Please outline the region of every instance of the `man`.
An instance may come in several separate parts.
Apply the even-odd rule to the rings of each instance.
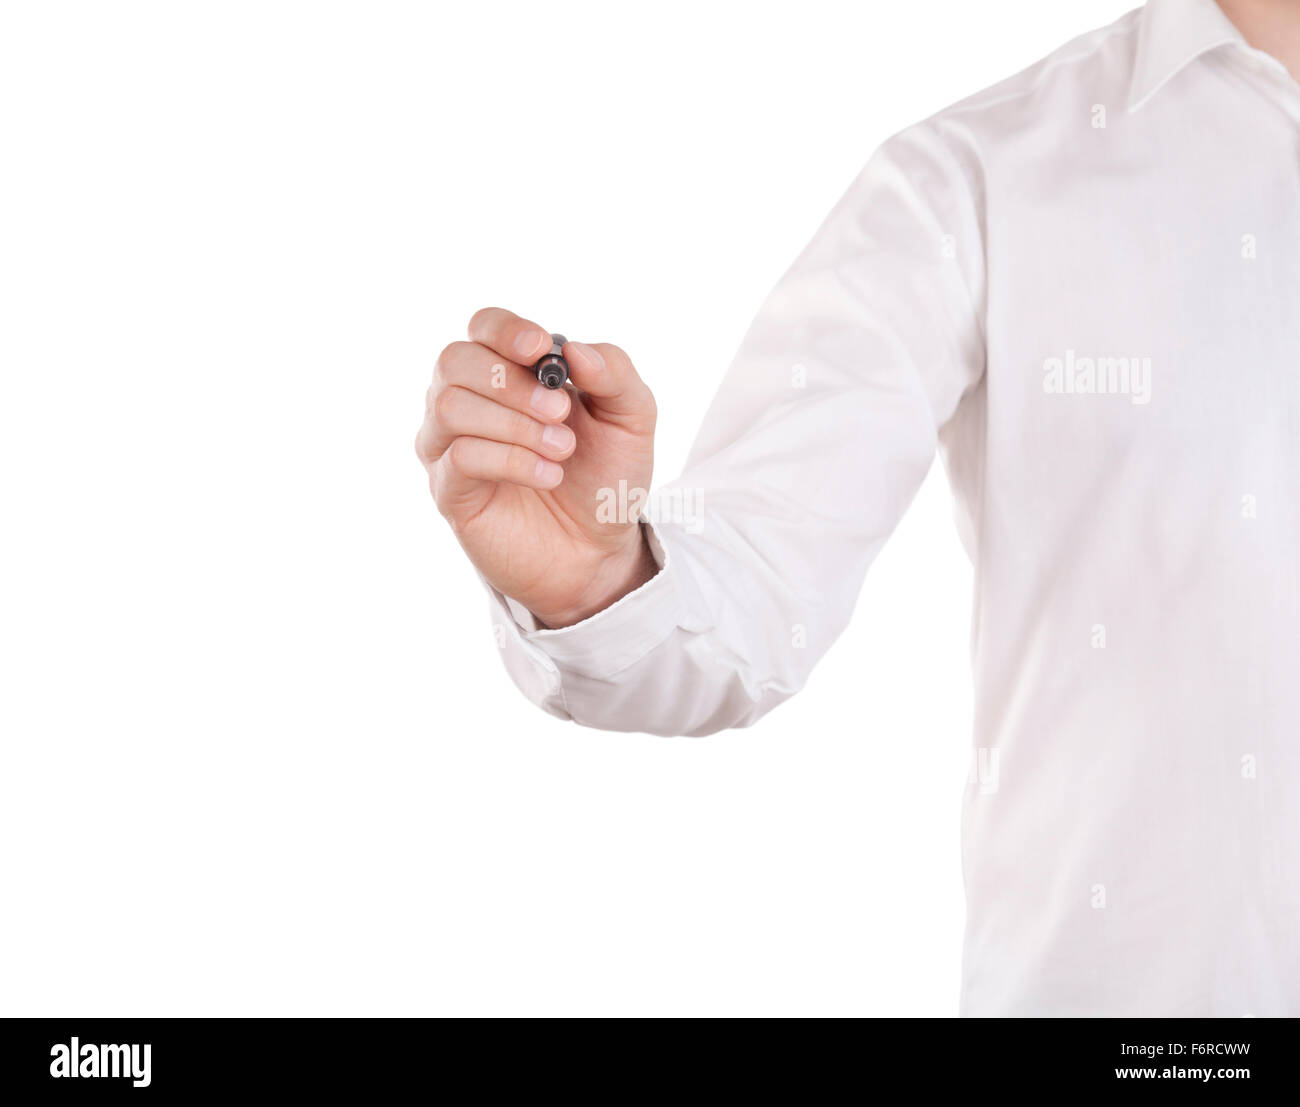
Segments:
[[[990,772],[969,786],[963,812],[968,909],[961,1010],[968,1015],[1300,1015],[1300,72],[1300,1],[1154,0],[1113,25],[1074,40],[1035,66],[891,138],[876,154],[763,306],[713,404],[672,502],[697,507],[640,523],[609,507],[609,489],[649,487],[656,410],[649,391],[619,347],[567,343],[574,390],[546,391],[526,368],[550,346],[542,327],[495,308],[474,315],[466,341],[442,351],[417,444],[438,505],[492,591],[510,675],[546,711],[593,727],[695,735],[751,723],[796,690],[847,622],[864,573],[940,451],[950,472],[963,540],[975,563],[975,750]]]

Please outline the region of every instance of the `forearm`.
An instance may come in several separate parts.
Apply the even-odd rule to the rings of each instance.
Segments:
[[[583,621],[553,631],[507,626],[507,666],[528,695],[552,713],[598,728],[695,735],[749,723],[796,691],[848,622],[865,572],[912,499],[934,457],[940,431],[983,374],[984,349],[978,317],[979,222],[963,172],[938,135],[919,129],[891,141],[864,171],[761,308],[721,386],[682,475],[658,497],[692,504],[690,519],[656,522],[661,569],[640,587]],[[948,239],[965,244],[966,251],[944,252]]]

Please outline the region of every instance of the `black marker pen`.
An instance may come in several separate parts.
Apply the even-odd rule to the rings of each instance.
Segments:
[[[532,367],[538,379],[547,389],[558,389],[569,379],[569,368],[566,361],[561,355],[561,350],[566,340],[562,334],[551,334],[552,346],[550,351],[542,356]]]

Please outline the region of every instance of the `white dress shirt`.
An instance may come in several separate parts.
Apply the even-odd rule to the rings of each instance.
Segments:
[[[961,1009],[966,1015],[1300,1015],[1300,89],[1277,60],[1249,46],[1212,0],[1154,0],[1110,26],[1077,38],[1031,68],[894,136],[876,153],[762,307],[715,399],[684,474],[660,493],[650,532],[660,572],[639,590],[574,627],[540,630],[518,605],[493,595],[506,666],[524,692],[551,713],[597,728],[693,735],[750,724],[798,689],[849,619],[864,574],[940,452],[951,478],[962,539],[975,565],[973,746],[982,770],[964,797],[963,854],[968,908]]]

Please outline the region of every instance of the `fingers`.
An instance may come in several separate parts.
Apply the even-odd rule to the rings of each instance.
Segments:
[[[426,400],[426,415],[416,439],[416,452],[429,470],[430,481],[438,507],[450,519],[480,509],[496,483],[510,483],[542,491],[557,488],[565,475],[560,463],[576,450],[576,435],[563,421],[572,408],[569,391],[545,389],[525,367],[480,342],[456,342],[442,350]]]
[[[463,436],[455,439],[435,464],[432,474],[436,501],[444,512],[454,512],[457,504],[468,501],[477,494],[484,484],[508,483],[540,490],[554,489],[563,480],[564,470],[559,464],[519,445]]]
[[[604,420],[640,434],[652,434],[657,416],[653,396],[622,349],[610,344],[566,343],[563,353],[570,366],[573,388],[546,389],[530,371],[531,365],[550,348],[550,335],[539,326],[499,307],[476,312],[469,325],[470,341],[452,343],[441,352],[426,400],[426,418],[416,438],[416,451],[427,467],[439,508],[450,517],[471,511],[493,494],[493,484],[510,483],[538,490],[554,489],[565,478],[561,463],[573,455],[577,444],[574,430],[566,424],[571,414]],[[573,412],[574,397],[581,399],[581,411]]]
[[[450,387],[459,387],[479,394],[497,403],[546,422],[560,422],[569,414],[571,402],[568,390],[544,388],[527,368],[507,359],[482,344],[471,342],[456,342],[444,349],[438,358],[433,386],[430,391],[430,404],[438,394]]]
[[[416,448],[421,459],[427,462],[437,461],[457,437],[466,436],[522,446],[542,456],[558,461],[566,459],[577,446],[574,431],[562,423],[544,423],[462,387],[452,386],[442,390],[433,399],[432,408],[417,437]]]
[[[589,345],[579,342],[567,342],[563,350],[575,386],[594,399],[593,405],[601,415],[639,433],[648,433],[653,430],[656,418],[656,408],[652,393],[636,371],[627,355],[619,347],[605,343]]]
[[[503,308],[489,307],[476,312],[469,322],[468,335],[471,341],[487,347],[501,356],[527,366],[539,359],[551,346],[550,335],[539,326]]]
[[[446,382],[462,386],[547,421],[566,418],[571,403],[566,389],[549,390],[537,383],[528,369],[549,347],[550,336],[538,325],[502,308],[482,308],[472,317],[469,327],[470,343],[452,343],[439,359],[439,370]],[[562,350],[570,367],[572,384],[589,398],[588,405],[601,417],[639,433],[652,433],[657,415],[652,394],[624,351],[612,344],[567,342]],[[509,364],[519,365],[524,372],[510,372]]]

